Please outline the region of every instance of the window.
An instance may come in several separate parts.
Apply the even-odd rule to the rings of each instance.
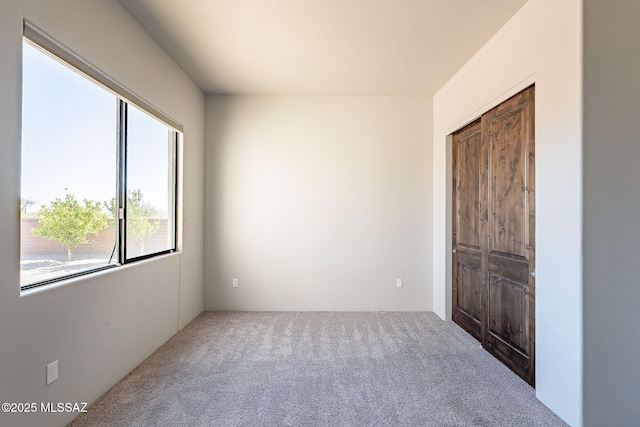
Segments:
[[[23,120],[22,128],[20,285],[22,290],[176,251],[176,155],[180,126],[131,92],[64,48],[40,30],[25,21],[25,37],[23,43]]]
[[[168,132],[166,125],[129,104],[127,110],[126,176],[125,182],[127,198],[126,202],[125,227],[126,242],[125,249],[125,259],[129,260],[150,255],[156,253],[175,248],[175,232],[173,222],[168,220],[174,217],[175,203],[174,197],[175,177],[173,165],[175,161],[175,140],[173,132]]]

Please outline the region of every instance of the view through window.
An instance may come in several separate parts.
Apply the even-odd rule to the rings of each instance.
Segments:
[[[131,104],[25,39],[23,46],[23,114],[21,184],[21,233],[20,282],[23,289],[114,266],[156,254],[166,253],[175,249],[175,174],[177,131]],[[126,111],[126,119],[119,118],[122,111]]]
[[[173,217],[175,203],[172,196],[175,187],[174,176],[171,166],[175,157],[173,132],[168,132],[166,125],[133,106],[128,106],[126,168],[127,172],[126,231],[126,260],[169,249],[174,247],[175,231],[172,222],[168,220]]]

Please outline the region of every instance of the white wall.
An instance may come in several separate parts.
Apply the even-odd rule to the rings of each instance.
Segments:
[[[434,97],[434,176],[433,180],[434,206],[433,275],[434,311],[443,318],[451,317],[451,275],[449,206],[451,202],[447,189],[449,174],[447,152],[447,135],[532,83],[536,84],[536,314],[536,394],[541,401],[573,426],[582,425],[582,253],[581,239],[582,207],[582,149],[581,145],[582,113],[582,4],[581,0],[530,0],[473,59],[463,67]]]
[[[640,247],[640,116],[640,31],[640,2],[633,0],[610,2],[587,0],[584,6],[584,305],[584,395],[585,426],[627,426],[640,424],[640,343],[639,322],[640,280],[638,274]]]
[[[431,223],[431,99],[424,97],[336,97],[252,96],[228,97],[208,96],[206,106],[206,154],[205,297],[207,310],[431,310]],[[405,280],[403,289],[396,288],[396,277]],[[239,278],[239,288],[232,288],[233,277]]]
[[[3,133],[0,144],[0,258],[0,402],[91,402],[102,394],[203,309],[203,273],[202,260],[204,112],[204,96],[173,61],[151,40],[117,2],[108,0],[83,1],[79,0],[35,1],[3,0],[0,12],[0,127]],[[21,99],[21,76],[22,22],[25,17],[105,72],[183,124],[185,129],[184,144],[184,252],[80,279],[48,291],[20,297],[19,288],[19,234]],[[75,414],[0,414],[0,426],[49,426],[66,424]],[[45,364],[59,359],[59,380],[45,387]]]

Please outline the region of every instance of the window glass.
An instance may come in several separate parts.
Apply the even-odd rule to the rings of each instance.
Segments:
[[[157,118],[166,116],[143,102],[144,111],[126,100],[139,98],[119,85],[110,83],[105,75],[56,44],[34,33],[39,44],[25,37],[23,45],[23,111],[21,173],[20,285],[22,290],[173,251],[176,247],[176,152],[178,123],[171,127]],[[82,69],[84,74],[39,46],[44,46]],[[130,97],[126,98],[115,87],[119,87]],[[86,75],[101,79],[99,83]]]
[[[172,220],[175,208],[174,192],[175,188],[174,171],[175,133],[163,123],[129,104],[128,108],[126,168],[127,200],[125,215],[126,232],[126,258],[130,259],[172,249],[174,248],[175,233]]]
[[[116,222],[106,204],[116,196],[116,180],[117,150],[116,138],[117,122],[116,109],[117,97],[25,41],[23,61],[23,111],[21,183],[21,286],[104,267],[117,262],[116,249],[117,243]]]

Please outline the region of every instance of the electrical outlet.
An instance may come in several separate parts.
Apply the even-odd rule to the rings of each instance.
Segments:
[[[397,279],[396,282],[396,287],[398,288],[402,288],[403,286],[403,280],[401,279]]]
[[[232,286],[235,288],[236,288],[240,285],[239,284],[238,278],[233,278]]]
[[[46,384],[48,385],[57,380],[58,378],[58,360],[54,360],[56,361],[52,362],[46,366]]]

